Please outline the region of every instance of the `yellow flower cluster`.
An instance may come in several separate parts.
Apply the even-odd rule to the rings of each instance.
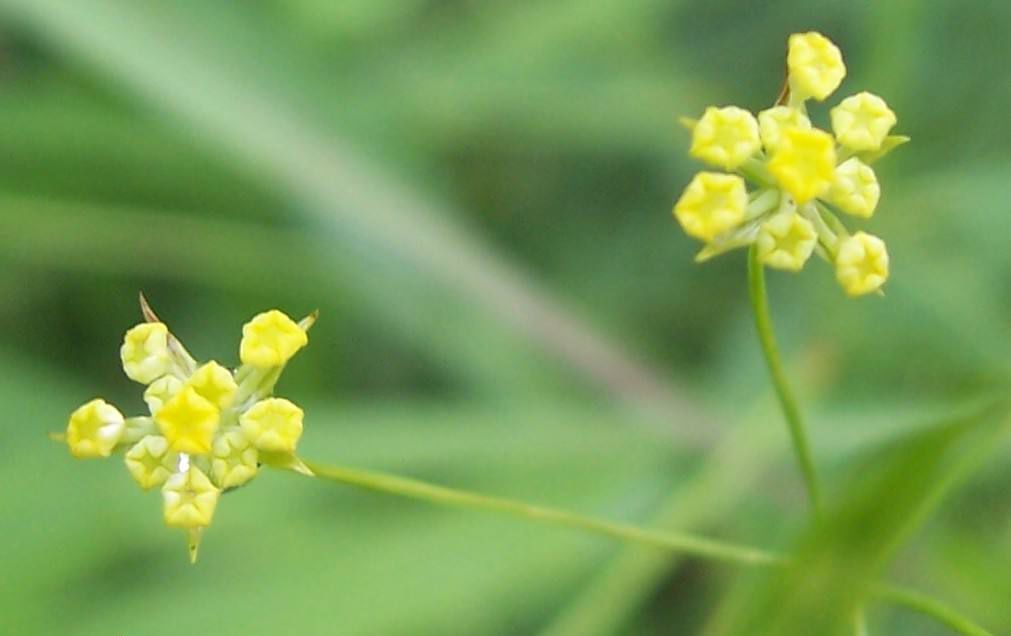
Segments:
[[[303,427],[303,411],[290,401],[272,396],[274,387],[287,361],[308,342],[307,332],[316,319],[314,314],[297,323],[277,309],[259,314],[244,326],[240,349],[241,366],[232,372],[213,360],[199,365],[142,300],[147,321],[126,332],[121,350],[122,367],[129,378],[147,386],[143,396],[151,414],[129,418],[102,399],[94,399],[71,414],[64,438],[72,455],[79,458],[107,457],[121,450],[129,474],[143,490],[161,487],[165,524],[188,532],[191,560],[195,560],[202,529],[210,525],[220,494],[254,479],[262,463],[308,471],[294,455]]]
[[[789,36],[787,89],[780,103],[755,115],[736,106],[708,107],[699,120],[685,120],[692,131],[691,156],[727,172],[700,172],[693,177],[672,210],[686,234],[707,243],[696,259],[701,261],[736,248],[753,245],[765,266],[798,272],[815,252],[834,266],[839,283],[849,295],[856,296],[879,291],[889,275],[888,253],[881,239],[862,232],[850,234],[835,212],[870,219],[880,199],[880,186],[871,164],[909,138],[890,134],[898,119],[882,98],[864,91],[846,98],[830,111],[832,134],[813,126],[806,109],[808,99],[824,100],[837,89],[847,72],[839,49],[822,34],[811,32]]]

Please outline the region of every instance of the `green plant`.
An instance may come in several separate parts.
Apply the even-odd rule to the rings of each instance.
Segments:
[[[227,109],[213,110],[215,109],[208,109],[205,111],[210,112],[215,112],[213,111],[222,112],[227,112]],[[264,126],[268,129],[271,127],[269,126]],[[211,101],[213,101],[212,99]],[[230,114],[229,116],[231,116]],[[104,47],[104,44],[103,45]]]
[[[766,595],[775,601],[759,608],[758,624],[768,624],[769,633],[793,634],[819,616],[829,634],[840,611],[859,612],[858,603],[868,596],[907,606],[971,636],[989,634],[957,611],[918,592],[893,585],[874,585],[872,577],[899,535],[955,478],[943,461],[971,434],[980,435],[979,426],[1007,416],[1004,403],[935,430],[886,461],[880,478],[834,511],[834,518],[816,521],[808,544],[795,555],[785,555],[690,534],[642,528],[542,506],[435,485],[396,475],[300,459],[294,452],[302,431],[303,411],[291,403],[272,396],[275,385],[291,356],[308,343],[307,332],[317,318],[314,314],[297,323],[275,309],[258,315],[244,326],[240,350],[241,366],[231,373],[215,361],[199,364],[140,296],[145,321],[126,332],[120,354],[128,377],[147,386],[145,396],[151,415],[127,418],[101,398],[86,403],[71,415],[66,432],[52,437],[67,444],[71,454],[79,458],[102,458],[120,452],[132,477],[144,490],[161,486],[165,524],[186,530],[191,561],[195,563],[202,534],[211,523],[220,495],[250,482],[263,465],[373,491],[471,510],[503,513],[536,522],[564,526],[695,557],[744,566],[761,566],[784,572]],[[788,594],[810,586],[812,577],[837,580],[845,574],[847,595],[827,608],[820,597],[809,606],[780,615]],[[894,507],[871,541],[852,533],[855,520],[866,520],[881,491],[906,487],[903,505]],[[821,563],[827,551],[844,548],[862,561],[863,569],[847,560],[845,571],[838,570],[838,561]],[[912,489],[904,479],[909,470],[924,470],[923,483]],[[987,446],[1004,427],[985,427]],[[782,394],[783,405],[791,405],[789,394]],[[736,628],[716,627],[717,633]],[[743,625],[757,624],[750,617]],[[778,370],[774,357],[769,364]]]

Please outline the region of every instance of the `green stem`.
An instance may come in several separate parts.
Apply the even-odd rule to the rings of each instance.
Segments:
[[[803,475],[811,503],[816,514],[820,511],[821,496],[805,426],[798,407],[790,389],[781,363],[772,325],[764,275],[764,267],[759,260],[757,249],[753,244],[749,251],[748,265],[749,291],[758,335],[775,391],[789,429],[795,453]]]
[[[862,606],[858,606],[854,615],[854,636],[869,636],[864,609]]]
[[[978,625],[942,602],[910,589],[889,585],[880,585],[875,588],[874,594],[880,599],[889,603],[906,607],[933,618],[940,623],[965,636],[995,636],[991,632]]]
[[[694,535],[647,529],[588,517],[567,511],[528,504],[524,502],[449,488],[395,475],[356,468],[332,466],[301,460],[297,464],[312,470],[311,474],[290,466],[299,474],[332,481],[371,491],[411,498],[441,505],[503,513],[535,521],[573,528],[657,548],[740,565],[783,566],[789,562],[784,556],[756,548],[718,541]],[[928,616],[966,636],[994,636],[989,632],[941,602],[910,589],[884,584],[873,587],[873,595],[886,602],[907,607]]]
[[[514,500],[443,487],[404,477],[356,468],[328,466],[305,460],[305,465],[318,477],[368,490],[412,498],[438,504],[470,509],[498,512],[533,520],[582,530],[623,540],[636,542],[658,548],[677,551],[700,557],[743,565],[770,565],[785,563],[780,555],[758,549],[714,540],[689,534],[655,530],[583,516],[569,511],[533,505]]]

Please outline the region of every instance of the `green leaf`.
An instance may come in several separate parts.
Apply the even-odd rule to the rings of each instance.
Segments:
[[[995,441],[1006,435],[1011,422],[1005,402],[906,437],[893,447],[864,458],[840,499],[798,539],[792,564],[783,571],[763,573],[740,585],[707,628],[707,636],[735,636],[755,633],[755,626],[762,625],[762,635],[784,636],[809,633],[824,636],[842,636],[851,633],[853,616],[873,592],[876,581],[899,546],[939,502],[942,496],[995,448]]]

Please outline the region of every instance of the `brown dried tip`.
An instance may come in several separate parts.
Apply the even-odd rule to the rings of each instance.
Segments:
[[[162,322],[150,306],[142,290],[139,294],[139,302],[142,314],[146,322],[153,323],[157,323]]]
[[[180,363],[189,373],[193,373],[196,369],[196,362],[192,355],[188,352],[179,340],[170,331],[168,335],[168,341],[170,350],[176,355]],[[139,302],[144,321],[150,323],[165,323],[156,314],[151,307],[142,291],[138,293]]]
[[[319,316],[319,311],[320,310],[316,309],[308,315],[301,319],[297,324],[302,330],[307,332],[315,323]]]
[[[776,101],[774,105],[786,105],[789,99],[790,93],[789,80],[788,75],[784,80],[782,88]]]

